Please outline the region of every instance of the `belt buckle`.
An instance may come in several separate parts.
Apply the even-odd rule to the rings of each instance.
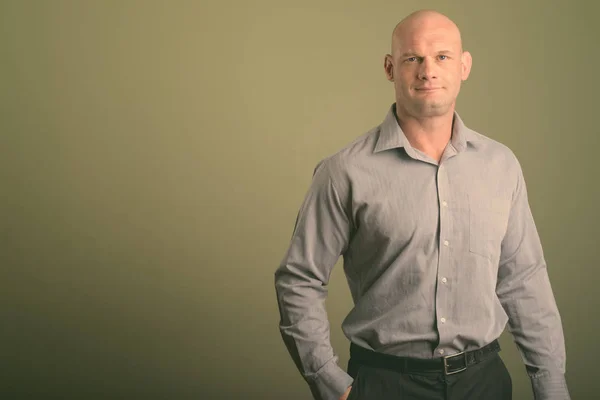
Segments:
[[[466,353],[467,352],[463,351],[462,352],[448,356],[443,357],[444,373],[446,375],[450,375],[458,373],[466,370],[467,368],[467,360]],[[456,370],[448,371],[448,365],[447,360],[451,358],[461,357],[459,356],[464,356],[464,364],[465,366]]]

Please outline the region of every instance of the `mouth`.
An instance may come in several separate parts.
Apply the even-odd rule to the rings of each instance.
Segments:
[[[441,87],[418,87],[420,88],[415,88],[416,91],[421,92],[431,92],[442,89]]]

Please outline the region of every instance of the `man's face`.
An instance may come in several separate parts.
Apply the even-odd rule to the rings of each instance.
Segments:
[[[417,21],[399,29],[393,40],[392,55],[386,56],[385,64],[386,74],[389,80],[394,82],[396,95],[397,111],[400,115],[404,114],[416,118],[424,118],[444,115],[454,110],[456,99],[460,90],[461,82],[467,78],[470,71],[471,60],[468,52],[462,52],[460,34],[457,28],[443,20],[431,19],[423,21]]]

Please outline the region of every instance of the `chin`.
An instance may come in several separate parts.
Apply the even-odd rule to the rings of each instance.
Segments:
[[[447,114],[451,111],[451,107],[446,104],[423,104],[423,106],[417,109],[417,115],[420,115],[422,117],[435,117],[442,116]]]

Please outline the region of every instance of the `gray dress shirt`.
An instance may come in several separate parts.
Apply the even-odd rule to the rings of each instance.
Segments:
[[[395,108],[393,104],[383,123],[317,165],[311,185],[298,214],[289,248],[275,274],[275,284],[280,314],[280,332],[293,359],[317,400],[337,400],[354,380],[337,364],[338,358],[331,347],[325,303],[331,271],[341,255],[354,306],[341,326],[349,340],[357,345],[383,353],[420,358],[435,358],[482,347],[500,336],[507,323],[525,363],[537,399],[569,399],[565,377],[565,351],[562,324],[552,291],[539,238],[529,206],[523,174],[515,155],[505,146],[466,127],[455,112],[452,136],[439,163],[410,145],[395,118]]]

